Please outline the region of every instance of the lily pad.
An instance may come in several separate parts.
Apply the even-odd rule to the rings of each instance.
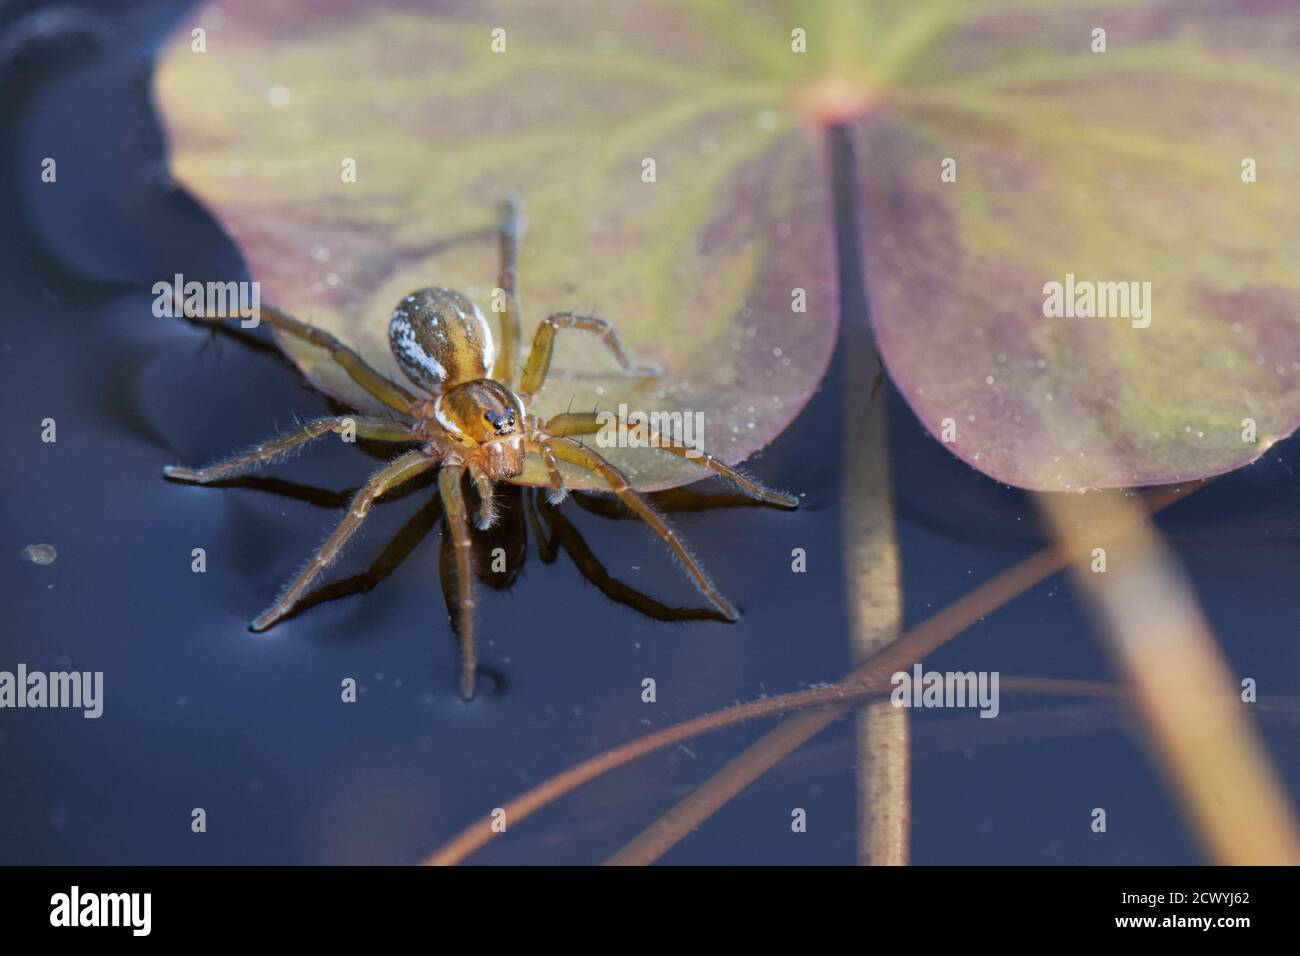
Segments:
[[[962,3],[963,19],[944,21],[922,3],[897,27],[918,44],[896,78],[888,108],[859,122],[869,297],[877,336],[891,375],[925,426],[970,464],[1007,483],[1043,491],[1168,483],[1225,472],[1253,460],[1300,423],[1300,73],[1300,8],[1294,4],[1177,2],[1130,4]],[[1053,282],[1067,295],[1072,281],[1078,308],[1074,317],[1044,315]],[[940,172],[947,159],[955,160],[955,181],[945,182]],[[1085,316],[1089,290],[1099,299]]]
[[[764,446],[794,418],[822,377],[836,333],[832,215],[819,127],[839,122],[854,126],[871,315],[888,372],[927,428],[972,466],[1013,485],[1048,490],[1174,482],[1247,464],[1300,423],[1300,322],[1297,311],[1300,8],[1280,0],[1145,2],[1028,0],[762,3],[676,2],[327,3],[311,10],[269,0],[227,0],[182,29],[161,62],[156,85],[178,178],[210,206],[241,246],[266,301],[328,328],[396,376],[384,339],[388,312],[403,295],[428,284],[462,289],[487,310],[496,274],[495,245],[485,232],[503,194],[521,194],[530,222],[519,265],[526,334],[549,311],[592,308],[615,323],[633,355],[666,370],[659,381],[624,381],[595,344],[561,336],[552,384],[539,396],[538,411],[612,409],[702,411],[707,445],[733,464]],[[1051,282],[1117,283],[1148,296],[1149,323],[1113,289],[1111,316],[1047,317],[1044,292]],[[665,455],[610,448],[642,487],[663,487],[696,477],[698,469]],[[364,409],[368,402],[308,349],[282,342],[317,386]],[[195,52],[194,27],[204,28],[205,52]],[[346,161],[355,160],[356,182],[342,181]]]

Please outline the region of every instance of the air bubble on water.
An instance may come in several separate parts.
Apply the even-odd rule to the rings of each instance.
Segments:
[[[57,557],[57,552],[54,546],[49,544],[33,544],[22,549],[21,554],[23,559],[38,565],[48,565],[54,563]]]

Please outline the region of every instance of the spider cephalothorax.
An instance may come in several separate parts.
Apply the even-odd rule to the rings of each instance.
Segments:
[[[491,480],[507,480],[519,476],[524,469],[525,440],[523,402],[505,386],[492,380],[484,379],[456,385],[433,401],[433,410],[436,421],[453,438],[459,441],[464,439],[473,467],[481,467]]]
[[[266,630],[291,611],[318,575],[332,563],[381,495],[436,465],[447,527],[454,541],[457,619],[461,648],[461,695],[467,699],[473,695],[475,668],[471,538],[462,482],[467,474],[478,492],[477,524],[484,529],[494,522],[493,482],[521,483],[530,456],[544,470],[553,504],[566,496],[560,460],[601,478],[614,494],[663,538],[706,598],[729,620],[738,615],[659,513],[613,464],[570,436],[592,434],[601,428],[596,414],[565,413],[546,420],[526,414],[527,404],[542,386],[550,366],[556,331],[567,327],[597,334],[627,375],[655,374],[629,360],[612,328],[603,319],[559,311],[540,322],[526,361],[517,369],[520,334],[514,287],[516,253],[521,219],[515,206],[509,203],[499,234],[502,255],[500,282],[507,306],[501,314],[502,340],[497,343],[483,314],[467,297],[450,289],[426,288],[406,296],[389,317],[389,340],[395,359],[416,392],[384,376],[330,334],[273,309],[263,308],[260,316],[281,331],[325,349],[356,383],[392,410],[393,418],[343,416],[317,419],[248,451],[197,470],[172,465],[164,470],[167,477],[204,484],[232,477],[280,458],[295,447],[331,431],[354,428],[358,438],[418,445],[381,468],[357,493],[340,524],[274,604],[250,624],[254,631]],[[764,488],[710,455],[656,436],[657,449],[696,460],[762,503],[793,509],[795,498]]]

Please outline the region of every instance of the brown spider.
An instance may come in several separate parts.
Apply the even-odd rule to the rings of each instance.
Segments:
[[[395,419],[344,415],[316,419],[247,451],[196,470],[176,465],[163,469],[168,478],[204,484],[234,477],[285,456],[294,448],[330,432],[355,427],[355,436],[379,442],[418,443],[420,448],[398,456],[374,474],[356,494],[345,517],[279,598],[249,625],[253,632],[265,631],[288,614],[363,522],[374,502],[387,491],[438,465],[438,485],[454,547],[461,664],[460,694],[467,700],[473,697],[476,671],[470,533],[462,482],[468,474],[480,498],[476,525],[487,529],[495,519],[493,483],[501,480],[524,486],[545,479],[550,503],[560,503],[567,491],[557,462],[561,460],[602,478],[612,492],[664,539],[702,594],[730,621],[739,616],[663,517],[615,466],[589,447],[568,436],[595,433],[601,428],[595,413],[564,413],[546,420],[525,413],[526,405],[547,379],[557,330],[571,328],[597,334],[627,375],[656,375],[653,369],[632,364],[606,320],[562,311],[548,316],[540,324],[516,385],[516,358],[521,338],[515,289],[517,250],[523,221],[517,204],[508,200],[498,233],[501,255],[499,278],[505,301],[499,353],[482,312],[463,294],[443,288],[424,288],[405,297],[390,316],[389,341],[398,363],[417,393],[387,378],[329,333],[268,307],[260,315],[276,328],[328,351],[353,381],[394,411]],[[797,508],[797,498],[765,488],[707,453],[692,450],[688,455],[762,503],[785,508]],[[656,436],[652,445],[686,458],[689,449]]]

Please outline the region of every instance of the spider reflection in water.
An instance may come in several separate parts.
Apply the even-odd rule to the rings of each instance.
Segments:
[[[263,306],[260,317],[282,332],[323,348],[351,379],[391,410],[391,419],[353,415],[319,418],[236,455],[199,469],[169,465],[163,473],[174,480],[206,484],[233,478],[285,457],[303,444],[331,432],[354,430],[356,437],[370,441],[419,446],[392,459],[355,493],[341,522],[275,602],[250,624],[253,631],[267,630],[299,605],[318,576],[334,561],[380,497],[435,467],[442,508],[451,543],[454,586],[453,617],[461,648],[460,696],[470,700],[475,688],[474,593],[475,555],[463,485],[468,480],[477,491],[476,526],[488,534],[499,516],[494,484],[546,485],[548,503],[558,505],[568,493],[558,463],[562,461],[602,480],[621,502],[660,535],[701,592],[727,621],[739,616],[652,502],[599,453],[569,436],[597,433],[601,425],[596,413],[566,413],[543,419],[525,411],[546,380],[558,329],[574,329],[597,335],[626,375],[649,376],[654,370],[631,363],[611,326],[603,319],[566,312],[553,313],[540,322],[521,372],[515,364],[521,338],[515,284],[517,252],[522,219],[516,204],[507,202],[498,235],[501,252],[500,287],[504,293],[500,350],[481,311],[465,295],[443,288],[425,288],[405,297],[390,315],[389,342],[398,364],[415,390],[388,379],[330,333]],[[767,489],[706,453],[655,434],[646,454],[675,454],[701,463],[760,504],[796,508],[797,498]]]

